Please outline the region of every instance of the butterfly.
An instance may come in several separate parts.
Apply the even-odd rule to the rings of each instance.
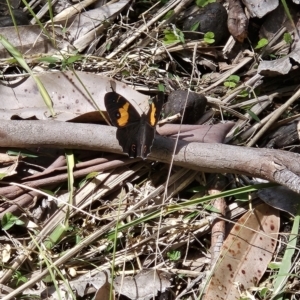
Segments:
[[[123,152],[128,154],[130,158],[142,157],[142,159],[146,159],[151,150],[156,131],[155,127],[159,119],[163,104],[164,98],[163,92],[159,92],[149,105],[149,109],[147,113],[139,114],[132,104],[124,97],[113,91],[105,94],[104,101],[105,106],[112,124],[118,128],[116,134],[119,143],[123,150]]]

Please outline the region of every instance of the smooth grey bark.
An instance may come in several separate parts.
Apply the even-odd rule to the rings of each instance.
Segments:
[[[272,149],[258,148],[250,148],[221,144],[201,143],[178,141],[173,162],[176,165],[200,171],[214,173],[235,173],[248,175],[265,179],[279,183],[299,193],[300,191],[300,155],[286,151]],[[122,153],[121,147],[119,146],[115,136],[116,128],[111,126],[88,124],[71,123],[52,121],[3,121],[0,122],[0,145],[3,147],[43,147],[77,149],[83,149],[118,153]],[[175,144],[175,140],[157,135],[154,142],[151,153],[147,159],[168,163],[171,162]]]

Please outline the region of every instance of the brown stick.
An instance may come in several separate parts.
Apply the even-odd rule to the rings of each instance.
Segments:
[[[212,216],[215,216],[215,219],[212,224],[211,233],[211,266],[213,266],[217,260],[221,251],[221,247],[225,238],[225,220],[224,220],[226,212],[226,202],[224,197],[220,197],[212,201],[212,205],[219,210],[219,213],[212,213]],[[226,186],[227,182],[226,177],[222,176],[216,175],[209,191],[209,195],[214,195],[218,194],[224,190]],[[217,218],[221,216],[223,219]]]
[[[179,141],[174,158],[174,164],[187,168],[212,173],[234,173],[243,174],[266,179],[284,185],[300,194],[300,179],[297,174],[300,174],[300,155],[282,150],[250,148],[219,144],[191,143]],[[116,131],[115,127],[99,125],[67,123],[51,121],[6,121],[2,120],[0,123],[0,145],[3,147],[39,147],[81,149],[118,153],[122,153],[121,149],[115,137]],[[155,139],[149,159],[167,163],[171,162],[175,141],[168,138],[162,137],[157,135]]]
[[[3,216],[3,212],[8,213],[6,212],[10,212],[16,215],[17,215],[27,208],[30,203],[32,202],[34,197],[37,197],[37,199],[42,196],[41,195],[40,193],[34,191],[30,191],[26,190],[24,194],[17,198],[15,196],[12,202],[3,203],[0,208],[0,218],[4,217]],[[64,156],[59,156],[52,164],[48,166],[49,167],[42,172],[40,172],[46,174],[50,173],[56,168],[58,168],[66,164],[66,160]],[[13,191],[20,190],[22,190],[18,187],[16,186],[9,186],[2,189],[10,189],[13,195]],[[1,191],[2,188],[0,186],[0,193],[3,197],[4,195]],[[18,211],[18,213],[15,212]]]
[[[74,171],[73,175],[75,179],[85,176],[90,173],[95,172],[102,172],[108,170],[128,164],[129,164],[135,161],[128,158],[121,158],[123,159],[114,160],[106,162],[100,163],[96,165],[80,170]],[[67,171],[66,173],[59,174],[45,178],[37,179],[30,181],[25,182],[21,184],[23,184],[33,188],[37,188],[42,187],[49,186],[61,183],[66,181],[68,177]],[[23,193],[27,191],[20,187],[14,187],[8,186],[6,187],[0,188],[0,194],[5,197],[9,199],[13,199],[19,196]]]

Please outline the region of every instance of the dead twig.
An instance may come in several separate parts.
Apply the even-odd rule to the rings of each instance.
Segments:
[[[298,175],[300,172],[299,154],[281,150],[238,147],[221,144],[211,144],[179,141],[174,158],[174,164],[183,167],[210,173],[231,173],[244,174],[269,180],[284,185],[300,194],[300,179]],[[44,121],[5,121],[3,120],[0,125],[0,140],[2,147],[44,147],[57,148],[80,149],[118,153],[122,153],[121,149],[116,139],[116,128],[109,126],[86,124],[78,124]],[[174,140],[165,137],[157,136],[148,159],[168,163],[170,163],[175,144]]]

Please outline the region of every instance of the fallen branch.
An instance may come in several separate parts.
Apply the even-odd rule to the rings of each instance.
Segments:
[[[216,173],[235,173],[248,175],[265,179],[278,183],[300,193],[300,179],[297,174],[300,174],[300,155],[295,153],[280,150],[251,148],[226,145],[222,144],[190,143],[183,141],[179,141],[174,158],[174,165],[178,165],[183,167],[205,172]],[[0,141],[2,147],[20,147],[18,148],[39,147],[81,149],[110,152],[115,153],[122,153],[121,149],[115,137],[116,128],[102,125],[69,123],[52,121],[6,121],[2,120],[0,124]],[[157,135],[155,139],[151,154],[149,155],[148,159],[167,163],[171,162],[172,155],[175,144],[175,140]]]

